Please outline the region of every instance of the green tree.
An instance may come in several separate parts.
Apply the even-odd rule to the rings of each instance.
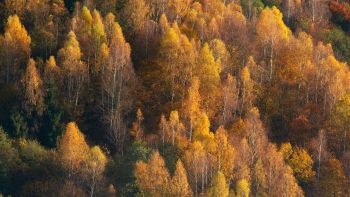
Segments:
[[[17,150],[12,146],[12,142],[2,128],[0,128],[0,181],[0,190],[4,195],[12,193],[15,188],[16,185],[13,178],[14,173],[19,165],[20,159],[19,161],[19,156]]]

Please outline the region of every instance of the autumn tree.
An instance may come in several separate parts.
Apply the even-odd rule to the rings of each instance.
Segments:
[[[30,114],[34,111],[40,115],[42,114],[45,106],[44,105],[44,98],[45,94],[42,80],[36,67],[34,59],[30,59],[26,70],[22,79],[22,81],[24,89],[24,107],[26,110],[28,114]]]
[[[158,152],[154,152],[151,157],[149,162],[147,163],[146,163],[142,161],[138,161],[135,165],[135,172],[136,182],[138,185],[143,195],[160,196],[164,196],[166,192],[166,188],[169,181],[169,174],[164,161],[163,159]]]
[[[265,158],[263,162],[264,167],[266,175],[267,193],[270,196],[280,195],[283,196],[303,196],[303,192],[293,175],[293,171],[285,164],[281,154],[277,150],[275,145],[269,144],[266,150]]]
[[[339,101],[337,103],[334,109],[332,110],[331,115],[329,126],[330,126],[328,133],[329,139],[329,147],[333,149],[339,155],[343,154],[347,151],[350,146],[349,145],[349,135],[348,133],[350,124],[349,124],[348,120],[350,109],[350,98],[348,94],[347,94]],[[339,143],[339,139],[341,139],[341,143]]]
[[[59,50],[58,54],[59,58],[59,62],[63,69],[64,79],[64,90],[66,98],[66,102],[73,106],[74,112],[79,104],[79,99],[84,89],[84,85],[86,81],[87,72],[87,68],[85,64],[81,60],[82,55],[79,44],[76,37],[74,32],[72,30],[68,35],[65,43],[63,48]]]
[[[46,63],[44,67],[44,73],[43,77],[46,84],[54,84],[58,86],[62,85],[61,84],[60,82],[61,72],[62,71],[60,67],[57,65],[56,60],[54,56],[50,56]]]
[[[223,91],[222,96],[223,102],[222,117],[221,124],[226,126],[227,125],[232,122],[235,117],[236,113],[236,111],[238,108],[238,97],[237,82],[235,78],[232,75],[228,74],[226,79],[224,82],[223,87]]]
[[[276,54],[276,48],[287,41],[291,35],[291,33],[287,26],[284,23],[282,19],[283,15],[275,6],[271,8],[265,8],[261,13],[258,19],[256,26],[257,36],[262,45],[270,51],[268,56],[269,60],[269,78],[271,82],[274,72],[274,61]]]
[[[192,80],[190,88],[189,87],[187,97],[185,101],[185,106],[183,110],[186,117],[189,123],[189,140],[192,141],[193,135],[193,130],[195,121],[201,111],[201,106],[200,104],[201,100],[201,96],[199,92],[200,84],[199,78],[195,77]]]
[[[159,46],[156,51],[157,52],[156,57],[151,59],[152,64],[140,69],[146,86],[153,92],[152,101],[159,99],[154,95],[159,95],[162,101],[160,105],[162,111],[170,112],[170,110],[178,108],[182,106],[184,98],[191,83],[191,79],[193,75],[193,71],[195,63],[196,54],[196,50],[186,35],[182,34],[176,22],[172,27],[163,27],[160,25],[169,26],[165,24],[159,24],[159,33],[160,35]],[[159,23],[163,22],[166,23],[163,19],[166,20],[165,16],[161,18]]]
[[[89,150],[86,162],[87,179],[89,190],[90,196],[94,196],[94,195],[99,188],[98,185],[101,185],[102,180],[105,167],[107,163],[107,159],[103,152],[102,151],[98,146],[95,146]]]
[[[134,136],[134,140],[138,141],[142,141],[142,140],[144,136],[143,130],[142,123],[144,119],[141,109],[138,109],[136,113],[136,120],[133,124],[130,133],[133,138]]]
[[[200,82],[200,94],[203,99],[202,101],[203,103],[203,107],[207,112],[214,110],[217,103],[216,102],[216,98],[217,100],[219,94],[220,78],[220,65],[218,65],[215,61],[214,57],[207,43],[205,43],[200,51],[198,58],[198,64],[195,69],[194,74],[199,78]],[[211,112],[210,115],[214,112]]]
[[[315,174],[315,173],[312,168],[313,164],[313,161],[311,157],[306,151],[305,149],[300,148],[296,147],[294,148],[288,143],[284,144],[282,144],[279,151],[280,151],[283,157],[286,162],[291,168],[292,169],[295,176],[299,181],[304,182],[309,182],[314,178]]]
[[[208,189],[207,196],[212,197],[227,197],[229,194],[229,188],[226,182],[226,179],[223,173],[219,171],[214,177],[211,184],[210,188]]]
[[[186,168],[188,173],[191,186],[193,192],[195,196],[199,194],[201,190],[203,192],[204,192],[205,180],[205,174],[204,174],[207,164],[207,158],[206,153],[203,146],[200,141],[195,141],[195,142],[191,144],[184,154],[184,160]]]
[[[104,69],[103,75],[101,75],[102,87],[103,94],[101,100],[101,106],[103,114],[103,119],[108,127],[107,131],[111,141],[120,151],[124,145],[123,145],[127,132],[126,123],[124,120],[125,115],[130,109],[131,105],[133,102],[131,95],[133,95],[133,88],[136,81],[130,55],[131,51],[130,46],[125,40],[121,28],[118,23],[114,23],[107,58],[107,63]]]
[[[330,196],[328,195],[340,196],[344,195],[345,189],[345,178],[342,164],[336,159],[330,159],[322,166],[321,171],[320,181],[319,185],[320,189],[320,193],[315,195],[324,196]]]
[[[99,68],[98,61],[100,53],[100,49],[103,45],[103,44],[107,42],[106,38],[107,40],[106,34],[104,29],[104,25],[102,19],[99,12],[96,10],[94,10],[92,14],[93,19],[92,22],[92,27],[91,32],[93,47],[93,61],[94,59],[93,66],[95,66],[91,68],[89,72],[92,72],[95,76]]]
[[[85,141],[84,136],[80,131],[76,124],[77,123],[71,122],[67,124],[66,130],[63,135],[61,139],[60,139],[58,151],[62,162],[62,164],[67,171],[68,177],[70,179],[72,179],[77,173],[81,172],[81,168],[82,168],[87,158],[89,152],[89,148]]]
[[[218,171],[220,171],[224,174],[228,181],[232,179],[233,178],[234,160],[235,155],[235,151],[233,147],[229,142],[228,139],[228,135],[226,131],[223,127],[219,127],[219,129],[215,132],[215,136],[216,150],[214,151],[215,163],[215,164],[214,168]]]
[[[184,167],[180,159],[176,163],[176,168],[173,176],[171,180],[170,190],[169,195],[172,196],[182,196],[187,197],[192,196],[192,191],[188,182],[186,169]]]
[[[5,29],[5,34],[0,38],[1,54],[2,59],[1,63],[4,76],[4,82],[8,83],[19,78],[19,74],[23,71],[28,60],[30,56],[31,51],[30,47],[31,39],[25,28],[22,24],[18,16],[14,15],[8,17]]]
[[[120,14],[120,18],[122,21],[123,26],[126,31],[129,38],[133,40],[133,36],[135,36],[141,31],[149,17],[150,9],[149,7],[144,0],[139,1],[137,0],[127,0],[125,3],[121,13]]]
[[[236,192],[238,197],[249,197],[250,190],[250,186],[247,180],[243,179],[242,179],[238,181],[236,188]]]
[[[251,78],[249,69],[247,66],[242,69],[240,75],[241,87],[240,110],[240,114],[241,116],[249,110],[253,106],[254,102],[254,88],[253,90],[254,83]]]

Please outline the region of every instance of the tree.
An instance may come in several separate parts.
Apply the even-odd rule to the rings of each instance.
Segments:
[[[142,29],[143,28],[145,23],[148,19],[149,17],[150,9],[144,0],[127,0],[125,3],[121,13],[120,16],[123,26],[127,33],[128,37],[128,38],[133,39],[133,37],[137,35]]]
[[[243,179],[239,180],[236,186],[236,192],[238,197],[249,197],[250,190],[250,186],[247,180]]]
[[[240,114],[241,116],[249,110],[253,106],[254,102],[254,93],[253,86],[254,84],[252,80],[250,75],[250,71],[248,67],[247,66],[242,69],[240,74],[241,86],[241,99],[240,106],[241,104],[240,110]]]
[[[310,182],[315,175],[315,173],[312,168],[313,164],[313,161],[310,155],[303,149],[298,147],[294,148],[289,144],[291,143],[285,143],[287,144],[282,144],[279,151],[282,155],[286,163],[290,166],[293,171],[294,176],[300,181],[305,183]]]
[[[59,58],[59,62],[63,69],[64,81],[64,88],[65,92],[66,102],[73,105],[74,113],[79,103],[79,99],[84,89],[84,85],[86,81],[87,72],[87,68],[85,64],[81,60],[82,54],[75,34],[72,30],[68,35],[65,43],[63,48],[59,50],[58,54]]]
[[[154,62],[154,66],[148,65],[142,69],[144,77],[144,80],[154,95],[160,95],[162,100],[160,107],[167,111],[171,111],[168,109],[174,109],[182,106],[186,92],[190,85],[196,57],[196,52],[192,44],[188,39],[186,35],[182,34],[177,24],[173,24],[172,27],[168,27],[165,16],[159,20],[166,20],[158,23],[164,22],[165,24],[159,24],[159,33],[161,37],[159,40],[159,46],[156,51],[157,52],[156,57],[150,61]],[[153,101],[159,98],[152,97]]]
[[[142,122],[144,119],[141,109],[138,109],[136,114],[136,118],[137,118],[135,122],[133,124],[132,128],[130,132],[131,136],[135,138],[133,139],[137,141],[142,141],[144,136],[142,125]]]
[[[60,83],[61,72],[62,72],[60,67],[57,66],[56,61],[54,56],[50,56],[48,60],[46,62],[44,69],[44,80],[46,84],[55,84],[55,86],[59,86],[63,83]]]
[[[176,162],[176,168],[173,176],[171,180],[170,193],[169,195],[172,196],[182,196],[187,197],[192,196],[192,191],[189,185],[187,178],[187,174],[186,170],[183,165],[180,159]]]
[[[179,66],[179,61],[181,50],[180,40],[179,36],[172,27],[165,34],[162,39],[160,44],[160,48],[159,50],[160,56],[159,63],[162,64],[160,70],[161,68],[161,73],[165,74],[164,75],[164,82],[168,85],[170,90],[169,93],[170,101],[173,102],[175,98],[175,93],[179,93],[179,91],[181,87],[177,88],[175,88],[176,82],[177,82],[179,77],[180,77],[180,69],[182,69],[180,65]]]
[[[275,145],[269,144],[266,150],[266,154],[264,156],[263,163],[266,175],[267,191],[268,196],[293,196],[295,197],[304,195],[302,190],[297,183],[297,182],[290,167],[285,164],[282,156],[277,150]]]
[[[164,196],[166,192],[166,188],[167,184],[169,181],[169,174],[166,168],[165,163],[163,159],[158,152],[154,152],[151,157],[149,162],[147,163],[140,161],[136,162],[135,167],[135,172],[136,182],[138,185],[143,194],[143,195],[160,196]]]
[[[99,58],[98,56],[100,51],[100,46],[101,48],[102,44],[107,42],[107,39],[106,34],[104,29],[104,25],[102,21],[102,19],[99,12],[96,10],[94,10],[92,14],[93,19],[92,22],[92,26],[91,33],[93,46],[94,56],[93,68],[91,68],[91,72],[96,75],[99,68],[98,62],[97,62]]]
[[[3,162],[0,162],[0,189],[2,193],[6,194],[11,192],[15,185],[12,174],[16,169],[16,167],[18,167],[20,160],[19,161],[19,156],[17,151],[12,145],[11,139],[9,139],[7,135],[1,127],[0,129],[0,160]]]
[[[270,53],[269,56],[269,78],[270,82],[274,73],[274,66],[273,62],[275,57],[275,52],[276,54],[275,48],[279,46],[287,41],[291,35],[291,33],[287,26],[284,23],[282,19],[283,15],[275,6],[271,8],[265,8],[261,13],[258,19],[256,26],[257,36],[262,45],[269,48]]]
[[[200,104],[201,100],[201,96],[199,92],[200,82],[198,78],[196,77],[195,76],[192,80],[190,88],[188,90],[187,98],[186,98],[184,106],[184,110],[183,110],[187,119],[189,123],[189,140],[192,141],[193,135],[193,129],[195,122],[195,121],[200,113],[201,109]]]
[[[202,96],[203,100],[202,99],[204,109],[206,109],[206,111],[211,112],[209,116],[213,113],[211,111],[215,109],[216,103],[216,98],[217,100],[219,94],[220,78],[220,65],[218,65],[215,61],[214,57],[207,43],[205,43],[200,51],[198,59],[198,66],[197,64],[194,73],[199,78],[200,82],[200,95]]]
[[[216,149],[213,154],[215,158],[215,164],[214,168],[223,173],[229,182],[233,177],[234,162],[235,156],[235,151],[233,147],[228,141],[228,135],[225,129],[221,126],[222,127],[219,127],[215,133],[215,137]]]
[[[130,56],[131,51],[130,46],[125,40],[121,28],[118,23],[114,23],[112,36],[110,41],[109,52],[105,69],[101,76],[103,95],[101,99],[101,106],[103,114],[103,119],[106,124],[108,133],[112,144],[122,152],[127,132],[125,116],[129,111],[133,103],[133,91],[136,81],[135,75]]]
[[[329,122],[330,127],[328,133],[329,131],[329,147],[335,151],[338,155],[344,154],[350,147],[349,143],[350,141],[348,132],[350,128],[350,124],[349,120],[350,114],[350,95],[346,94],[340,101],[338,101],[334,109],[332,110],[331,115]],[[339,143],[339,139],[341,139],[341,143]]]
[[[69,180],[70,179],[74,177],[73,176],[80,172],[81,169],[87,158],[87,156],[89,152],[89,148],[85,141],[84,136],[80,131],[76,124],[77,123],[71,122],[67,124],[66,130],[60,140],[58,150],[62,164],[67,171]]]
[[[101,185],[101,180],[102,182],[103,175],[107,161],[107,158],[98,146],[94,146],[94,147],[90,149],[87,159],[86,163],[87,171],[87,176],[90,195],[91,197],[94,196],[94,195],[96,191],[94,190],[98,189],[97,185]]]
[[[5,30],[4,36],[0,40],[2,40],[1,45],[2,45],[1,49],[2,63],[2,68],[5,72],[4,75],[4,79],[6,83],[12,82],[19,78],[19,74],[24,70],[24,66],[27,62],[30,56],[31,51],[30,47],[31,39],[27,32],[25,28],[21,23],[20,19],[17,15],[13,15],[8,17],[6,25]]]
[[[205,170],[207,166],[207,160],[206,153],[203,146],[201,142],[197,141],[194,141],[185,152],[184,155],[184,160],[186,168],[188,173],[191,186],[195,196],[202,190],[202,192],[204,192],[205,180]]]
[[[336,159],[330,159],[322,166],[321,171],[320,184],[319,182],[320,192],[320,196],[340,196],[344,195],[345,189],[346,188],[345,183],[345,178],[342,164]]]
[[[178,137],[182,136],[184,129],[184,125],[180,122],[179,117],[179,115],[177,111],[173,111],[170,113],[169,122],[169,128],[171,132],[171,141],[174,146],[175,142],[175,138]]]
[[[232,75],[228,74],[226,80],[224,81],[223,88],[223,92],[222,96],[223,102],[222,117],[221,124],[225,126],[232,122],[236,114],[236,110],[238,109],[238,97],[237,84],[236,80]]]
[[[210,197],[227,197],[229,194],[229,187],[227,186],[226,179],[223,173],[219,171],[214,177],[211,184],[210,188],[208,189],[207,196]]]
[[[32,59],[30,59],[26,70],[22,79],[22,83],[24,88],[24,107],[26,110],[28,114],[30,114],[35,111],[37,114],[41,115],[43,112],[45,107],[44,104],[44,90],[43,83],[40,76],[38,71],[35,65],[35,61]]]
[[[42,125],[38,136],[41,144],[47,147],[57,147],[58,145],[58,139],[62,134],[64,131],[63,117],[65,112],[64,111],[59,99],[59,94],[58,89],[55,84],[49,83],[46,88],[45,106],[46,106],[42,116]]]

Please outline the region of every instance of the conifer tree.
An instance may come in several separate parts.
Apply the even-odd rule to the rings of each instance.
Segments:
[[[86,142],[84,136],[80,131],[78,127],[75,122],[71,122],[67,124],[66,130],[60,140],[58,150],[63,167],[67,170],[68,178],[71,178],[78,173],[81,172],[81,169],[86,161],[89,151],[89,147]]]
[[[29,59],[28,65],[22,80],[23,85],[24,89],[24,106],[28,114],[31,114],[34,110],[37,114],[41,115],[43,112],[45,107],[44,104],[44,98],[45,94],[42,80],[37,69],[35,65],[35,61],[33,59]]]

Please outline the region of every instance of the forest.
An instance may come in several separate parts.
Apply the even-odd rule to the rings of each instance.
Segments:
[[[0,197],[11,197],[200,197],[348,197],[350,193],[350,1],[346,0],[0,0]]]

